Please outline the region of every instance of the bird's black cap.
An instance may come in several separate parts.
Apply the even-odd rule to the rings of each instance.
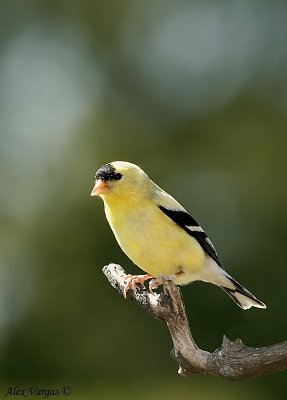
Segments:
[[[103,166],[97,171],[95,175],[95,179],[101,179],[102,181],[106,181],[117,180],[121,179],[122,175],[121,173],[116,173],[116,171],[115,167],[111,164],[110,163]]]

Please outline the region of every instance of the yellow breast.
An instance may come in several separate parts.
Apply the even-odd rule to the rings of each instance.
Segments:
[[[182,270],[195,273],[203,268],[205,260],[205,254],[198,242],[164,214],[156,205],[150,202],[141,202],[140,206],[132,201],[109,203],[105,201],[105,211],[107,219],[120,246],[125,253],[135,264],[146,272],[154,276],[167,275],[174,274]]]

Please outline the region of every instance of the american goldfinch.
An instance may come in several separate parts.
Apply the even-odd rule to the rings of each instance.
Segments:
[[[143,275],[128,275],[125,290],[125,295],[129,288],[138,283],[143,284],[147,279],[151,279],[149,286],[151,290],[157,287],[166,280],[171,280],[177,285],[184,285],[197,280],[208,282],[216,285],[223,289],[243,310],[251,307],[266,308],[265,304],[259,300],[251,293],[234,279],[224,270],[215,248],[203,229],[193,218],[173,197],[156,185],[140,167],[129,162],[115,161],[101,167],[95,174],[95,185],[90,196],[100,196],[103,200],[107,219],[119,245],[127,256],[140,268],[147,273]]]

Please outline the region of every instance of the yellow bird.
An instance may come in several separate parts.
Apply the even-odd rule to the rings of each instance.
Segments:
[[[100,196],[104,202],[106,216],[112,230],[120,246],[126,255],[139,267],[147,273],[143,275],[128,276],[124,292],[125,296],[129,288],[138,283],[144,283],[147,279],[151,279],[149,286],[150,290],[156,288],[166,280],[171,280],[177,285],[184,285],[197,280],[208,282],[216,285],[223,289],[241,308],[247,309],[251,307],[266,308],[265,304],[259,300],[225,271],[218,256],[214,246],[202,228],[193,218],[173,197],[156,185],[140,167],[129,162],[115,161],[101,167],[95,174],[95,185],[90,196]]]

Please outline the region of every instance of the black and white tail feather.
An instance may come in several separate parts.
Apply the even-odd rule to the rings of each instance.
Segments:
[[[231,281],[234,286],[234,289],[229,288],[221,286],[220,286],[228,296],[230,296],[235,303],[240,307],[245,310],[250,308],[253,307],[266,309],[266,305],[255,297],[252,293],[245,288],[239,283],[229,275],[227,275],[227,278]]]
[[[216,278],[212,280],[206,279],[201,279],[215,284],[224,290],[225,293],[240,307],[245,310],[253,307],[265,309],[266,305],[255,297],[252,293],[245,288],[233,278],[225,272],[222,264],[217,254],[217,252],[213,244],[199,224],[194,219],[185,209],[170,209],[159,204],[159,209],[171,219],[191,236],[196,239],[208,256],[215,262],[214,267],[215,265],[214,272],[218,267],[218,274],[216,274]],[[182,207],[173,198],[171,199],[176,203],[178,207]]]

